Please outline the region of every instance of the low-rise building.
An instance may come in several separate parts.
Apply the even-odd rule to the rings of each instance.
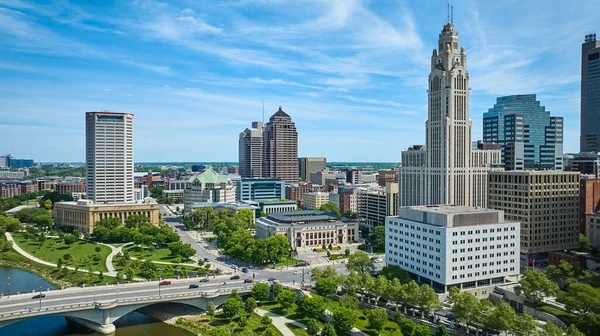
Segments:
[[[310,182],[298,182],[300,183],[286,185],[285,190],[285,198],[291,200],[299,201],[303,201],[304,194],[312,192],[324,191],[324,187],[321,185],[315,185]]]
[[[67,177],[61,181],[56,184],[56,188],[57,192],[61,194],[76,193],[82,193],[86,192],[86,187],[85,178],[75,177]]]
[[[380,187],[376,188],[360,189],[357,194],[357,214],[361,225],[371,229],[378,225],[382,225],[385,221],[386,216],[396,216],[398,209],[398,183],[388,183],[385,188]]]
[[[102,204],[95,203],[90,200],[80,200],[76,202],[59,202],[54,205],[54,221],[56,226],[70,226],[74,227],[83,233],[92,233],[97,222],[105,218],[114,217],[119,218],[124,225],[129,215],[143,215],[149,218],[152,225],[158,226],[160,221],[159,211],[159,207],[157,203],[124,203]]]
[[[278,234],[285,235],[292,247],[317,247],[330,244],[335,245],[347,244],[358,240],[358,224],[355,222],[347,222],[341,221],[339,216],[319,211],[295,211],[293,212],[279,213],[271,214],[265,217],[258,218],[256,221],[256,236],[259,238],[267,238]]]
[[[297,207],[297,203],[294,201],[283,199],[277,200],[263,200],[258,202],[258,206],[260,207],[261,212],[267,214],[296,211]]]
[[[188,182],[188,180],[184,180],[172,179],[170,178],[166,180],[165,186],[165,190],[182,190],[186,189],[186,186]]]
[[[401,207],[397,216],[386,217],[386,261],[388,265],[397,265],[409,272],[420,284],[427,284],[439,292],[445,293],[453,286],[463,289],[480,287],[503,283],[507,276],[518,275],[520,271],[519,245],[520,239],[520,223],[511,221],[505,221],[503,211],[462,206],[439,205],[441,206],[423,206]]]
[[[594,212],[585,214],[586,226],[586,237],[596,246],[600,248],[600,213]]]
[[[8,181],[6,182],[0,183],[0,196],[1,198],[5,198],[17,196],[21,194],[21,186],[20,184],[15,182]]]
[[[181,199],[181,200],[184,199],[184,190],[163,190],[162,192],[162,196],[164,200],[169,200],[175,202]]]
[[[600,153],[592,152],[582,152],[578,153],[567,153],[563,155],[564,171],[578,171],[582,174],[589,175],[598,176],[600,172],[598,168],[600,165]]]
[[[236,182],[236,197],[237,201],[255,201],[277,199],[281,199],[285,197],[285,184],[280,178],[242,178]]]
[[[329,197],[330,194],[326,192],[311,192],[313,193],[308,193],[304,194],[303,199],[303,204],[305,209],[310,209],[315,210],[319,209],[322,205],[329,202],[330,201]]]
[[[6,170],[0,170],[0,180],[5,180],[22,179],[26,176],[26,172],[23,170],[16,171]]]
[[[235,203],[236,193],[236,187],[229,177],[215,172],[212,168],[205,171],[201,174],[197,176],[193,176],[189,179],[184,192],[184,204],[185,212],[189,213],[189,204],[210,202],[215,203]]]
[[[18,182],[21,188],[21,194],[32,192],[37,192],[38,190],[38,184],[32,181],[16,181]]]
[[[37,184],[37,189],[40,191],[45,190],[49,191],[53,191],[57,189],[57,184],[64,179],[60,177],[50,176],[46,176],[36,179],[35,181]]]

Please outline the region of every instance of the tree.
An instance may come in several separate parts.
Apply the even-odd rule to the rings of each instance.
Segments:
[[[103,281],[103,273],[101,270],[98,274],[98,277],[99,281]]]
[[[337,284],[335,280],[330,278],[319,278],[315,283],[315,289],[319,295],[325,296],[326,297],[330,295],[332,295],[336,293],[338,284]]]
[[[338,306],[333,312],[332,323],[336,330],[339,335],[343,335],[347,332],[351,330],[358,317],[355,311],[348,308],[342,306]]]
[[[151,225],[151,223],[150,218],[144,215],[140,214],[134,214],[128,216],[125,222],[126,227],[131,228],[136,228],[140,227],[144,225]]]
[[[273,290],[275,297],[276,297],[284,290],[283,286],[279,283],[276,283]]]
[[[246,229],[249,228],[254,228],[254,214],[252,210],[248,209],[241,209],[233,216],[235,217],[240,220],[240,221]]]
[[[535,335],[537,328],[537,323],[532,316],[526,313],[524,313],[516,317],[513,325],[510,331],[513,336],[531,336]]]
[[[271,325],[272,321],[271,317],[267,316],[269,315],[263,315],[261,319],[261,323],[263,326],[267,326]]]
[[[325,324],[323,329],[321,331],[320,336],[337,336],[337,334],[333,325],[331,324]]]
[[[431,336],[431,330],[429,326],[421,324],[417,325],[414,332],[414,336]]]
[[[244,316],[240,317],[240,318],[238,322],[240,328],[245,328],[247,324],[247,318]]]
[[[533,271],[531,270],[525,270],[523,275],[519,283],[515,288],[515,293],[519,295],[523,294],[527,299],[538,305],[545,296],[553,296],[557,293],[558,287],[554,282],[550,281],[542,271],[538,270]]]
[[[583,234],[579,234],[578,241],[579,239],[580,248],[585,251],[590,252],[595,248],[594,244]]]
[[[325,212],[330,212],[336,214],[336,215],[340,215],[340,211],[339,207],[335,203],[329,202],[328,202],[321,205],[318,210]]]
[[[563,329],[557,326],[552,322],[551,321],[547,321],[540,332],[539,331],[538,336],[563,336],[564,331],[563,330]]]
[[[367,311],[366,313],[369,324],[373,330],[374,328],[379,334],[388,320],[388,314],[386,310],[384,309],[372,309]]]
[[[382,268],[379,274],[384,276],[389,280],[396,278],[402,283],[406,283],[410,282],[410,276],[408,272],[400,267],[396,265],[387,265]]]
[[[345,253],[346,256],[350,256],[351,252],[349,248],[346,248],[344,253]]]
[[[422,311],[422,315],[428,314],[437,309],[442,307],[439,301],[434,289],[429,286],[425,284],[420,287],[418,298],[418,304]]]
[[[140,266],[140,275],[145,278],[150,279],[155,279],[157,276],[157,268],[156,264],[148,260],[145,260]]]
[[[17,232],[23,230],[23,225],[22,225],[20,220],[16,218],[10,217],[8,217],[0,215],[0,227],[2,227],[8,232]]]
[[[290,290],[286,289],[285,289],[278,295],[277,296],[277,301],[282,307],[286,313],[288,312],[289,308],[290,308],[295,305],[296,297],[296,293]]]
[[[370,239],[373,249],[374,252],[384,252],[385,250],[385,225],[378,225],[380,226],[376,226],[373,230],[373,233],[371,234]]]
[[[472,294],[468,292],[460,292],[451,298],[452,303],[453,303],[451,311],[455,314],[457,320],[462,323],[466,324],[468,329],[469,324],[476,319],[479,307],[480,307],[479,300]]]
[[[98,226],[100,227],[95,227],[92,235],[95,240],[100,241],[106,241],[108,238],[110,234],[110,229],[107,228],[103,226]]]
[[[231,318],[235,316],[239,311],[242,307],[242,302],[240,298],[232,296],[225,301],[222,306],[223,312],[225,316]]]
[[[107,217],[109,218],[104,218],[96,222],[95,226],[96,228],[100,226],[104,227],[110,230],[115,228],[121,225],[122,224],[121,220],[117,217]]]
[[[546,269],[546,275],[548,279],[557,283],[557,284],[564,283],[571,283],[576,281],[575,277],[576,271],[574,265],[564,260],[560,260],[559,264],[558,266],[554,265],[549,265]]]
[[[505,332],[511,329],[515,319],[515,311],[506,301],[501,301],[495,305],[487,317],[484,324],[493,330],[501,332]]]
[[[374,267],[373,262],[367,253],[361,251],[357,251],[349,256],[346,266],[347,266],[348,270],[353,270],[360,274],[373,271]]]
[[[215,305],[213,301],[210,301],[207,310],[207,315],[211,317],[212,320],[212,318],[216,313],[216,309]]]
[[[53,208],[53,203],[50,199],[46,199],[48,200],[44,201],[43,205],[46,210],[49,210]]]
[[[322,297],[318,296],[313,296],[309,297],[304,297],[301,302],[301,309],[307,313],[311,317],[315,319],[320,319],[324,314],[326,310],[326,306],[325,302]]]
[[[78,240],[75,236],[71,234],[66,234],[64,238],[64,243],[69,246],[74,243]]]
[[[307,323],[307,332],[309,336],[318,336],[321,331],[321,327],[317,320],[313,319],[309,319]]]
[[[572,324],[568,327],[568,328],[566,332],[566,336],[586,336],[581,332],[580,332],[576,326]]]
[[[100,253],[102,250],[103,249],[99,246],[96,246],[95,248],[95,252]]]
[[[437,330],[435,336],[450,336],[448,331],[446,327],[443,325],[441,325]]]
[[[412,320],[408,318],[402,318],[400,321],[399,326],[403,336],[413,336],[415,332],[416,327],[416,323]]]
[[[43,232],[41,233],[40,233],[37,240],[42,244],[46,241],[46,236]]]
[[[569,287],[567,292],[560,292],[558,296],[558,301],[565,304],[565,308],[569,311],[575,311],[581,314],[593,313],[597,314],[600,313],[600,290],[589,285],[580,283],[572,283]]]
[[[71,254],[67,253],[65,253],[62,258],[64,261],[69,262],[71,259],[72,261],[72,257]]]
[[[255,298],[253,297],[249,297],[251,298],[246,299],[245,307],[245,311],[249,313],[252,313],[257,307],[257,303]]]

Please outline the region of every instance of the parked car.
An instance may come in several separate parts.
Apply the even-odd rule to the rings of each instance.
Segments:
[[[295,270],[293,274],[296,275],[302,274],[302,271],[298,270],[296,270],[296,272]]]
[[[205,282],[209,282],[209,279],[206,277],[205,277],[199,280],[201,281],[198,281],[202,283]]]
[[[204,260],[205,262],[209,262],[211,260],[207,257],[205,257]]]
[[[199,285],[197,284],[190,284],[189,287],[189,289],[195,289],[199,288]]]
[[[240,276],[238,275],[234,275],[236,276],[233,276],[229,279],[232,280],[236,280],[240,279]]]
[[[274,281],[277,279],[273,277],[269,277],[268,280],[269,281]]]
[[[160,282],[159,285],[159,286],[170,285],[171,285],[171,281],[165,280],[164,280]]]
[[[376,263],[380,263],[383,262],[383,259],[381,258],[377,258],[373,261]]]
[[[239,267],[233,264],[229,266],[231,267],[231,268],[235,270],[235,269],[239,269],[237,268]]]
[[[32,299],[36,299],[45,298],[46,296],[45,294],[41,293],[42,294],[38,294],[32,297]]]
[[[254,281],[251,279],[246,279],[242,282],[247,283],[251,283]]]
[[[244,267],[240,270],[242,270],[242,272],[247,273],[248,272],[248,268]]]

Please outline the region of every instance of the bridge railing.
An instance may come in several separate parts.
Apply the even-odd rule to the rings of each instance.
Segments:
[[[237,288],[219,289],[212,291],[205,291],[168,294],[155,295],[132,298],[124,298],[108,301],[98,302],[96,301],[87,303],[64,305],[49,306],[41,308],[23,308],[13,312],[0,314],[0,321],[7,320],[11,320],[15,317],[28,316],[34,316],[43,315],[60,311],[82,310],[92,308],[99,308],[126,303],[134,303],[148,301],[162,301],[179,298],[200,297],[217,294],[228,294],[235,290],[250,291],[253,286],[241,286]]]

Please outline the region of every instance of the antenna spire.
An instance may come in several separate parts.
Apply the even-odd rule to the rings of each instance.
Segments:
[[[449,12],[450,8],[449,1],[447,2],[446,15],[447,23],[450,23],[450,14]]]
[[[453,6],[451,6],[451,10],[450,23],[453,24]]]
[[[264,124],[264,100],[262,103],[262,121]]]

